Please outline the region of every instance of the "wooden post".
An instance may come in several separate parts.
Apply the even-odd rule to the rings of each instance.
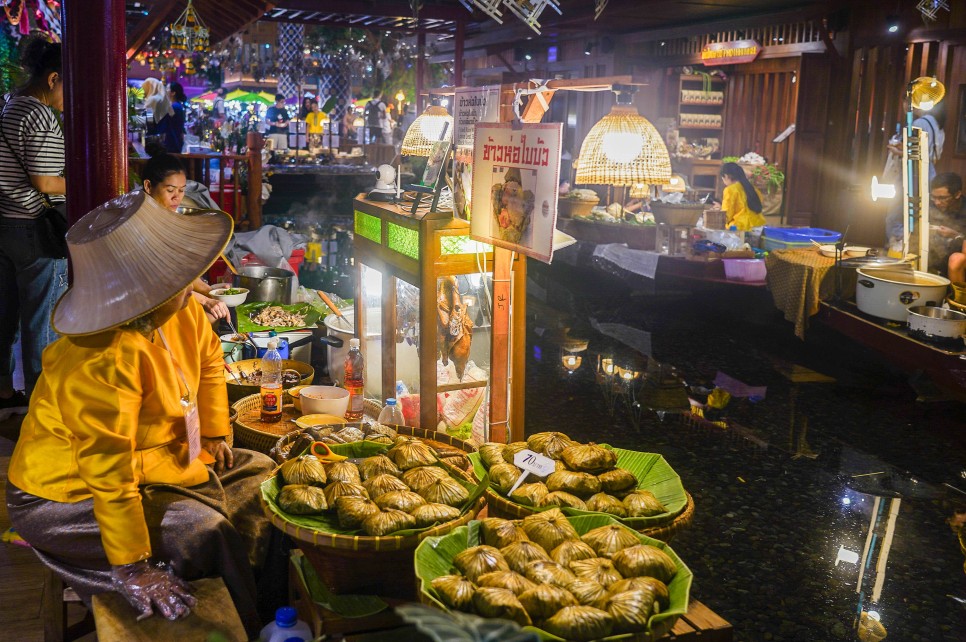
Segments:
[[[63,40],[64,108],[67,124],[65,131],[68,220],[71,224],[102,203],[127,191],[128,187],[126,127],[127,123],[125,2],[121,0],[67,0],[63,7],[64,36]]]
[[[247,135],[249,180],[248,185],[248,194],[247,201],[248,207],[249,229],[254,230],[260,228],[261,224],[262,165],[261,158],[261,153],[264,143],[263,137],[257,132],[250,131]]]
[[[461,20],[457,20],[456,25],[456,31],[454,41],[454,86],[459,87],[463,85],[464,59],[463,61],[464,53],[465,23]]]
[[[420,30],[417,34],[417,52],[416,71],[415,86],[417,105],[417,114],[422,114],[426,106],[423,96],[425,69],[425,60],[426,38],[425,31]]]
[[[493,298],[492,345],[490,378],[491,384],[490,399],[490,431],[489,440],[498,443],[507,443],[510,404],[508,396],[509,390],[510,324],[512,251],[493,246]]]

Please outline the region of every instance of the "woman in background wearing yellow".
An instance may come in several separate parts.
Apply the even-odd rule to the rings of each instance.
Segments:
[[[320,110],[319,104],[317,100],[312,100],[310,110],[305,119],[307,127],[307,133],[311,141],[309,145],[311,147],[321,146],[321,141],[324,130],[324,125],[328,120],[328,116]]]
[[[735,228],[740,231],[747,231],[755,227],[763,226],[766,222],[762,212],[761,194],[750,183],[744,171],[737,163],[728,163],[723,164],[720,175],[725,186],[721,208],[726,212],[727,218],[726,229]]]

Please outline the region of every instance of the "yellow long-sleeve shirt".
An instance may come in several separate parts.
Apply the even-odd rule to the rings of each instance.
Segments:
[[[734,226],[740,231],[746,231],[759,226],[765,225],[766,221],[763,215],[759,212],[755,212],[748,207],[747,198],[744,188],[740,183],[733,183],[724,188],[722,202],[722,208],[727,214],[727,228]],[[762,195],[759,193],[759,200]]]
[[[201,305],[193,299],[161,327],[172,350],[170,355],[158,337],[153,341],[132,330],[114,330],[84,337],[63,337],[46,348],[43,355],[43,371],[36,385],[9,468],[9,481],[28,493],[57,502],[77,502],[93,497],[95,517],[100,527],[102,541],[110,564],[127,564],[150,556],[151,548],[138,488],[139,484],[160,483],[190,486],[205,482],[209,474],[200,458],[189,462],[184,416],[180,402],[183,388],[171,355],[179,364],[189,385],[197,394],[202,436],[212,438],[229,434],[227,395],[220,341],[206,320]]]
[[[306,115],[305,119],[307,126],[307,134],[322,134],[324,131],[324,124],[328,121],[328,117],[325,113],[319,112],[311,112]]]

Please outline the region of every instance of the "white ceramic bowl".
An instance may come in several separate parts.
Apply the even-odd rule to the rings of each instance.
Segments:
[[[210,291],[209,296],[218,300],[224,303],[229,307],[234,307],[240,305],[245,302],[249,293],[249,290],[242,288],[231,288],[240,292],[238,293],[228,294],[229,290],[227,287],[222,289],[214,289]]]
[[[862,257],[866,256],[870,248],[865,246],[844,246],[842,253],[842,257],[847,258]],[[836,248],[834,244],[825,244],[819,246],[820,253],[824,256],[831,258],[836,258]]]
[[[349,392],[344,388],[332,386],[313,385],[302,388],[299,393],[301,411],[306,414],[327,414],[339,417],[344,416],[347,410],[349,401]]]

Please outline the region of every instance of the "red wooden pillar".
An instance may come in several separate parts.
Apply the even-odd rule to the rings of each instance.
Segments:
[[[127,151],[126,128],[127,120],[126,83],[125,2],[121,0],[63,0],[63,65],[64,71],[66,168],[68,219],[71,224],[97,206],[127,190]]]

